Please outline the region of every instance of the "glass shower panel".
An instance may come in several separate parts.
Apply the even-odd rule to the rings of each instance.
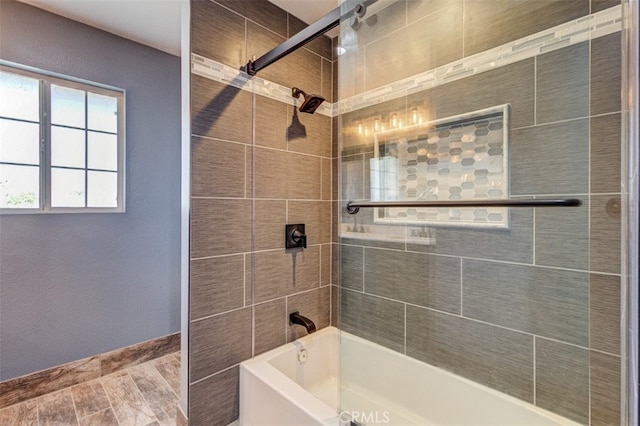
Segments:
[[[339,86],[339,326],[341,330],[341,416],[361,424],[502,424],[506,423],[577,424],[620,424],[621,330],[621,256],[627,241],[621,241],[621,108],[621,6],[619,2],[482,0],[425,1],[381,0],[369,5],[365,13],[341,22],[338,52]],[[352,215],[345,208],[349,201],[470,201],[577,197],[583,204],[577,207],[500,208],[472,207],[440,208],[416,207],[364,208]],[[354,8],[353,2],[344,2],[344,11]]]

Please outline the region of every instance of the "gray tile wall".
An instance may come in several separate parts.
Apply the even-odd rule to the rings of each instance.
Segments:
[[[535,209],[510,209],[510,230],[439,227],[428,230],[436,241],[430,245],[345,238],[334,252],[335,275],[340,277],[340,293],[334,295],[341,327],[393,349],[507,393],[584,424],[620,424],[621,212],[620,32],[575,45],[394,100],[344,114],[340,118],[340,200],[369,197],[369,160],[373,155],[374,138],[357,133],[357,125],[372,127],[374,118],[387,123],[392,113],[404,121],[413,109],[434,120],[505,103],[511,104],[510,168],[512,197],[576,196],[584,201],[583,207],[569,210]],[[347,97],[437,66],[439,58],[460,58],[615,5],[617,0],[552,0],[537,2],[516,2],[509,0],[411,1],[397,2],[381,11],[375,25],[362,25],[357,33],[358,47],[340,58],[339,96]],[[463,19],[446,27],[447,44],[440,43],[428,61],[419,48],[415,57],[402,52],[400,40],[425,40],[419,28],[435,28],[442,14],[463,4]],[[357,216],[337,213],[345,229],[376,233],[372,210],[363,210]],[[425,230],[418,227],[406,226],[405,235]],[[429,34],[434,43],[439,35]]]
[[[238,417],[238,364],[244,360],[290,341],[306,333],[302,328],[288,326],[288,313],[298,310],[313,320],[319,330],[331,323],[332,235],[333,164],[338,152],[333,152],[331,119],[321,115],[295,114],[291,106],[197,76],[191,75],[192,113],[190,319],[189,342],[189,420],[192,425],[227,425]],[[253,54],[259,56],[304,27],[304,23],[265,0],[193,0],[192,5],[192,26],[191,43],[193,52],[236,68],[243,67]],[[334,83],[332,40],[322,37],[261,72],[259,77],[321,95],[333,102]],[[308,248],[295,256],[284,251],[284,227],[285,223],[305,223],[308,236]],[[291,126],[295,117],[299,125]]]

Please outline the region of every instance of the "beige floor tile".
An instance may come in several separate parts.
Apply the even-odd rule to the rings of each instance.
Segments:
[[[121,425],[141,426],[145,426],[157,420],[153,412],[146,402],[143,396],[130,376],[127,374],[103,379],[103,386],[111,403],[116,416]]]
[[[40,426],[51,425],[77,425],[77,420],[71,392],[69,388],[54,392],[40,397],[36,400],[38,407],[38,420]]]
[[[37,402],[33,399],[28,401],[8,407],[4,409],[0,410],[0,425],[31,426],[38,426]]]
[[[71,387],[71,391],[78,418],[82,418],[99,412],[111,407],[109,400],[100,380],[94,380]]]
[[[119,424],[113,411],[110,407],[107,409],[103,410],[82,418],[79,421],[79,426],[118,426]]]

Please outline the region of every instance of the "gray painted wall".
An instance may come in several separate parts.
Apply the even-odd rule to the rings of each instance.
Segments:
[[[180,59],[176,57],[76,22],[12,1],[0,1],[0,58],[6,60],[127,89],[126,214],[88,214],[14,215],[0,217],[0,381],[99,353],[180,331]]]

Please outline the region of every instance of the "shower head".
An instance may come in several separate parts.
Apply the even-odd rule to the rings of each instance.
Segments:
[[[315,111],[325,99],[325,98],[319,95],[312,94],[308,95],[303,91],[295,87],[292,90],[292,97],[299,98],[301,94],[304,98],[303,103],[299,107],[300,112],[308,113],[312,115]]]

